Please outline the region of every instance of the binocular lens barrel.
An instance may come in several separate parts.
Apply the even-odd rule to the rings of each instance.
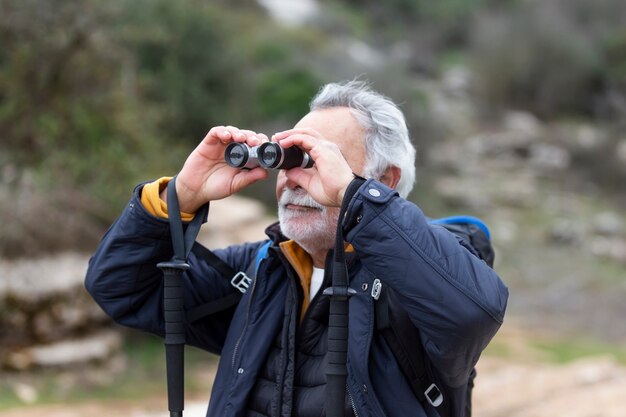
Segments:
[[[267,142],[259,146],[258,152],[259,162],[264,168],[273,169],[289,169],[297,167],[306,168],[311,168],[314,164],[313,158],[301,149],[295,146],[287,148],[282,148],[277,142]]]
[[[232,167],[244,169],[252,169],[260,165],[257,155],[258,147],[251,147],[244,143],[231,142],[226,148],[224,158],[227,164]]]
[[[314,161],[306,152],[295,146],[288,148],[282,148],[277,142],[268,142],[256,147],[251,147],[244,143],[231,142],[226,148],[224,158],[227,164],[232,167],[243,169],[251,169],[260,166],[267,169],[290,169],[296,167],[309,168],[314,165]]]

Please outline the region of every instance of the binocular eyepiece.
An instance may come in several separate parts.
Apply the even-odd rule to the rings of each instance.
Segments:
[[[288,148],[282,148],[277,142],[267,142],[255,147],[251,147],[244,143],[231,142],[226,148],[224,157],[225,161],[229,166],[242,169],[252,169],[258,166],[268,169],[289,169],[297,167],[310,168],[314,165],[313,159],[305,152],[301,149],[295,146]]]

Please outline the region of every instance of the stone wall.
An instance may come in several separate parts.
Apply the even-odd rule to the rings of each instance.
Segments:
[[[37,259],[0,260],[0,369],[24,370],[41,367],[65,367],[88,362],[105,360],[114,356],[121,347],[122,337],[119,330],[90,297],[84,288],[84,277],[90,254],[74,253],[61,253],[56,255]],[[264,207],[256,201],[240,197],[233,197],[211,204],[208,223],[203,226],[198,240],[210,249],[245,241],[264,238],[263,229],[275,220],[266,215]]]

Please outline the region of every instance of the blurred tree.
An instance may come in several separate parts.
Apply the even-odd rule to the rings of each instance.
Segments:
[[[271,27],[257,5],[239,1],[236,6],[216,5],[197,0],[166,1],[118,0],[103,3],[95,0],[0,0],[0,130],[0,217],[7,221],[0,237],[0,256],[28,255],[48,251],[93,245],[118,211],[134,183],[162,174],[171,174],[211,126],[218,124],[250,126],[263,118],[280,116],[285,121],[300,117],[316,87],[313,74],[304,68],[306,51],[299,47],[300,41],[286,42],[280,29]],[[260,58],[257,51],[273,49],[281,54],[280,62],[266,57]]]
[[[538,3],[520,2],[514,9],[503,12],[481,11],[472,27],[470,52],[475,73],[479,80],[479,93],[491,107],[510,106],[529,110],[545,118],[553,118],[568,115],[605,118],[616,107],[607,100],[620,102],[626,99],[626,92],[617,81],[623,73],[620,68],[620,38],[626,19],[626,4],[619,0],[600,0],[595,2],[556,0],[550,0]]]
[[[128,117],[136,112],[137,104],[124,95],[118,74],[125,57],[111,35],[110,26],[118,11],[118,3],[101,4],[95,1],[22,1],[0,0],[0,32],[3,47],[0,62],[0,127],[3,137],[0,147],[0,215],[8,222],[0,239],[0,253],[10,255],[35,253],[52,247],[60,249],[81,245],[96,238],[95,226],[119,205],[122,190],[110,184],[127,182],[137,174],[137,156],[141,153],[144,135],[150,135],[152,131],[139,124],[140,117]]]
[[[134,59],[140,82],[137,92],[143,99],[159,108],[159,126],[171,137],[185,139],[195,143],[202,138],[210,126],[217,124],[238,124],[244,120],[246,111],[239,100],[251,87],[246,76],[246,64],[242,57],[229,41],[233,32],[239,29],[231,27],[223,12],[206,2],[192,1],[173,2],[165,0],[151,1],[139,0],[128,3],[121,25],[121,37]]]
[[[294,68],[290,70],[272,71],[268,71],[262,74],[259,81],[257,89],[257,97],[260,102],[258,107],[261,111],[261,116],[272,119],[281,118],[289,120],[297,120],[309,111],[308,103],[315,94],[320,86],[320,81],[314,77],[311,73],[303,69]]]
[[[386,62],[379,70],[381,78],[389,79],[389,88],[409,103],[407,115],[425,141],[434,134],[421,116],[428,104],[419,104],[412,72],[418,71],[436,77],[452,54],[461,65],[469,55],[479,81],[478,94],[495,107],[521,107],[548,118],[574,114],[614,123],[626,115],[625,44],[626,7],[623,0],[548,0],[541,2],[510,0],[373,1],[327,0],[322,7],[341,4],[339,16],[320,16],[319,25],[293,28],[275,25],[256,1],[150,0],[0,0],[0,217],[6,220],[0,239],[0,255],[37,252],[84,246],[95,241],[126,199],[131,185],[141,180],[176,171],[185,156],[213,124],[239,125],[269,133],[293,125],[307,110],[308,101],[322,82],[360,72],[341,47],[344,40],[363,38],[381,51],[392,41],[411,56],[391,61],[405,66],[391,69]],[[338,35],[339,42],[328,41]]]
[[[607,115],[610,119],[618,121],[622,127],[626,126],[626,25],[620,30],[616,31],[607,37],[603,45],[603,50],[605,59],[604,72],[604,94],[599,105],[598,113],[602,115]]]

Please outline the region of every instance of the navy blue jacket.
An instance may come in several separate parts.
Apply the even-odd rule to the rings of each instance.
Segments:
[[[426,352],[444,383],[463,389],[481,353],[502,323],[509,291],[493,270],[459,243],[458,239],[442,227],[429,224],[421,210],[414,204],[398,196],[395,191],[374,180],[367,180],[351,199],[343,224],[345,238],[354,248],[357,259],[350,268],[350,286],[357,292],[349,301],[348,392],[358,416],[437,416],[432,408],[422,406],[406,382],[388,346],[374,333],[374,301],[369,290],[376,278],[395,290],[403,306],[418,329]],[[285,266],[277,261],[279,249],[270,249],[268,256],[261,264],[256,279],[233,311],[187,325],[187,343],[221,355],[207,415],[217,417],[242,416],[246,400],[286,311],[285,302],[294,302]],[[87,289],[103,309],[119,323],[161,335],[165,334],[162,312],[162,275],[155,264],[171,258],[172,252],[168,223],[149,214],[140,203],[141,186],[137,188],[133,197],[120,217],[108,231],[90,262],[86,280]],[[192,266],[185,276],[185,305],[187,309],[224,296],[236,290],[216,270],[192,253],[188,262]],[[215,250],[216,254],[236,270],[246,270],[263,241]]]

